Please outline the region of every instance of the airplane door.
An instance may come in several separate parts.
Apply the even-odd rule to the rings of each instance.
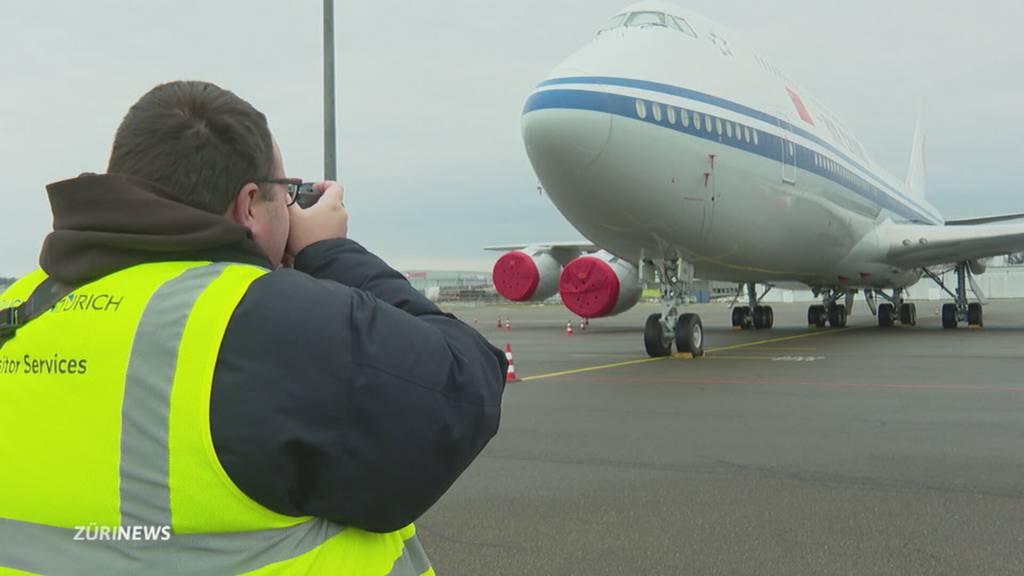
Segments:
[[[778,115],[777,120],[780,131],[782,135],[779,139],[779,152],[781,164],[781,175],[782,181],[788,184],[795,185],[795,163],[796,147],[791,139],[791,134],[792,124],[788,115],[784,112]]]

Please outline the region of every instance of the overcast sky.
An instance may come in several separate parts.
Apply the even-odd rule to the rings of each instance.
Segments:
[[[545,197],[540,196],[519,135],[521,106],[535,84],[629,2],[609,0],[423,1],[336,1],[339,157],[352,236],[399,268],[488,269],[498,255],[478,249],[487,244],[580,238]],[[0,155],[3,171],[0,229],[0,276],[24,274],[35,267],[40,243],[52,224],[43,186],[87,171],[104,172],[113,133],[129,106],[156,83],[176,79],[203,79],[230,89],[264,112],[280,145],[289,175],[318,180],[322,175],[321,0],[282,1],[114,0],[19,2],[4,0],[0,20]],[[842,118],[884,168],[903,178],[918,108],[924,103],[928,138],[928,198],[947,218],[1024,210],[1024,83],[1023,2],[862,2],[693,0],[682,4],[734,30]]]

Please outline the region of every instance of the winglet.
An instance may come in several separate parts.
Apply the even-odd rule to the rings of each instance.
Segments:
[[[906,179],[906,191],[912,198],[924,200],[925,196],[925,137],[923,129],[923,108],[921,112],[918,116]]]

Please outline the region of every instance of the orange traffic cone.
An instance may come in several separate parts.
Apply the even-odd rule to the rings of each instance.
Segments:
[[[515,372],[513,359],[511,347],[509,343],[507,343],[505,348],[505,352],[506,358],[508,362],[508,367],[507,371],[506,382],[510,382],[517,381],[518,379]]]
[[[568,336],[573,336],[574,334],[573,330],[572,323],[570,320],[569,322],[567,322],[566,330],[565,334]]]

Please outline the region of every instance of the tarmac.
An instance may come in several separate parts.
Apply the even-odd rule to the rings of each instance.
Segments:
[[[660,308],[644,303],[617,317],[593,320],[586,330],[561,306],[513,306],[447,307],[499,347],[511,344],[518,381],[506,384],[500,432],[441,500],[417,524],[421,540],[439,575],[826,574],[1024,574],[1024,301],[1001,300],[986,306],[984,329],[942,330],[937,302],[918,303],[919,326],[880,329],[862,301],[857,302],[846,329],[808,328],[805,304],[774,304],[776,327],[771,330],[734,330],[725,304],[694,305],[685,310],[703,316],[706,355],[702,358],[647,359],[642,342],[643,319]],[[497,318],[510,318],[511,330],[496,328]],[[563,334],[571,318],[575,335]]]

